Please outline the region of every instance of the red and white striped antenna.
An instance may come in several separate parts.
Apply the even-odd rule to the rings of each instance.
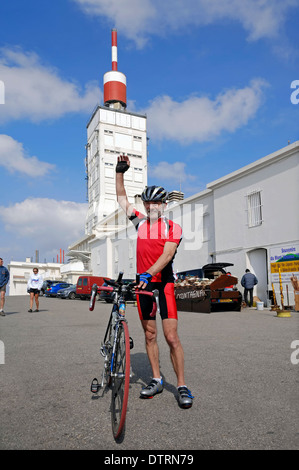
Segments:
[[[117,71],[117,30],[113,29],[112,32],[112,69],[113,71]]]
[[[104,105],[108,107],[117,108],[126,108],[126,76],[122,73],[118,71],[117,48],[117,30],[112,28],[112,70],[104,74]]]

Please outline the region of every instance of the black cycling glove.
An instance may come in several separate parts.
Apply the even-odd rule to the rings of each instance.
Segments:
[[[118,161],[117,165],[116,166],[116,173],[124,173],[129,169],[129,165],[128,165],[127,161]]]

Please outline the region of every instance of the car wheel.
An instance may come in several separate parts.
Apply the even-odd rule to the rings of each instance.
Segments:
[[[71,300],[75,299],[76,296],[74,292],[71,292],[68,297],[70,298],[68,299],[73,299]]]

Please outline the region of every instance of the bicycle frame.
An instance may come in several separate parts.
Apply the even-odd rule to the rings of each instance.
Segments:
[[[110,317],[107,327],[103,343],[101,347],[101,354],[105,359],[105,363],[109,357],[110,365],[110,376],[113,377],[113,370],[115,353],[116,349],[117,341],[119,326],[121,321],[126,321],[124,317],[119,315],[118,305],[116,302],[113,306]],[[111,354],[107,354],[107,350],[105,350],[105,346],[109,332],[110,326],[112,329],[112,338],[113,342],[112,347]],[[115,319],[113,314],[116,315]]]
[[[129,390],[130,370],[130,350],[133,346],[133,340],[129,336],[127,320],[125,318],[126,305],[124,300],[126,292],[134,289],[136,294],[145,295],[149,295],[153,297],[153,307],[152,316],[159,312],[159,294],[157,290],[150,292],[142,290],[136,290],[136,287],[139,283],[139,275],[136,276],[136,283],[122,284],[122,279],[123,273],[120,272],[117,281],[106,280],[108,287],[93,285],[89,308],[91,312],[94,308],[96,296],[98,292],[103,290],[112,291],[114,295],[112,308],[101,349],[101,354],[104,358],[104,366],[101,384],[98,383],[97,379],[93,379],[91,386],[92,393],[98,393],[99,389],[104,388],[106,378],[106,385],[112,387],[112,427],[114,438],[117,440],[123,435]],[[120,313],[119,308],[121,304],[124,304],[124,310],[123,314]]]

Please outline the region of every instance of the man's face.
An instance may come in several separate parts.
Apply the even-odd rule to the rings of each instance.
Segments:
[[[0,266],[4,265],[3,264],[3,259],[0,259]]]
[[[153,221],[156,220],[161,217],[162,213],[163,215],[164,208],[166,204],[165,204],[161,202],[144,202],[144,206],[146,211],[146,213],[149,219]]]

